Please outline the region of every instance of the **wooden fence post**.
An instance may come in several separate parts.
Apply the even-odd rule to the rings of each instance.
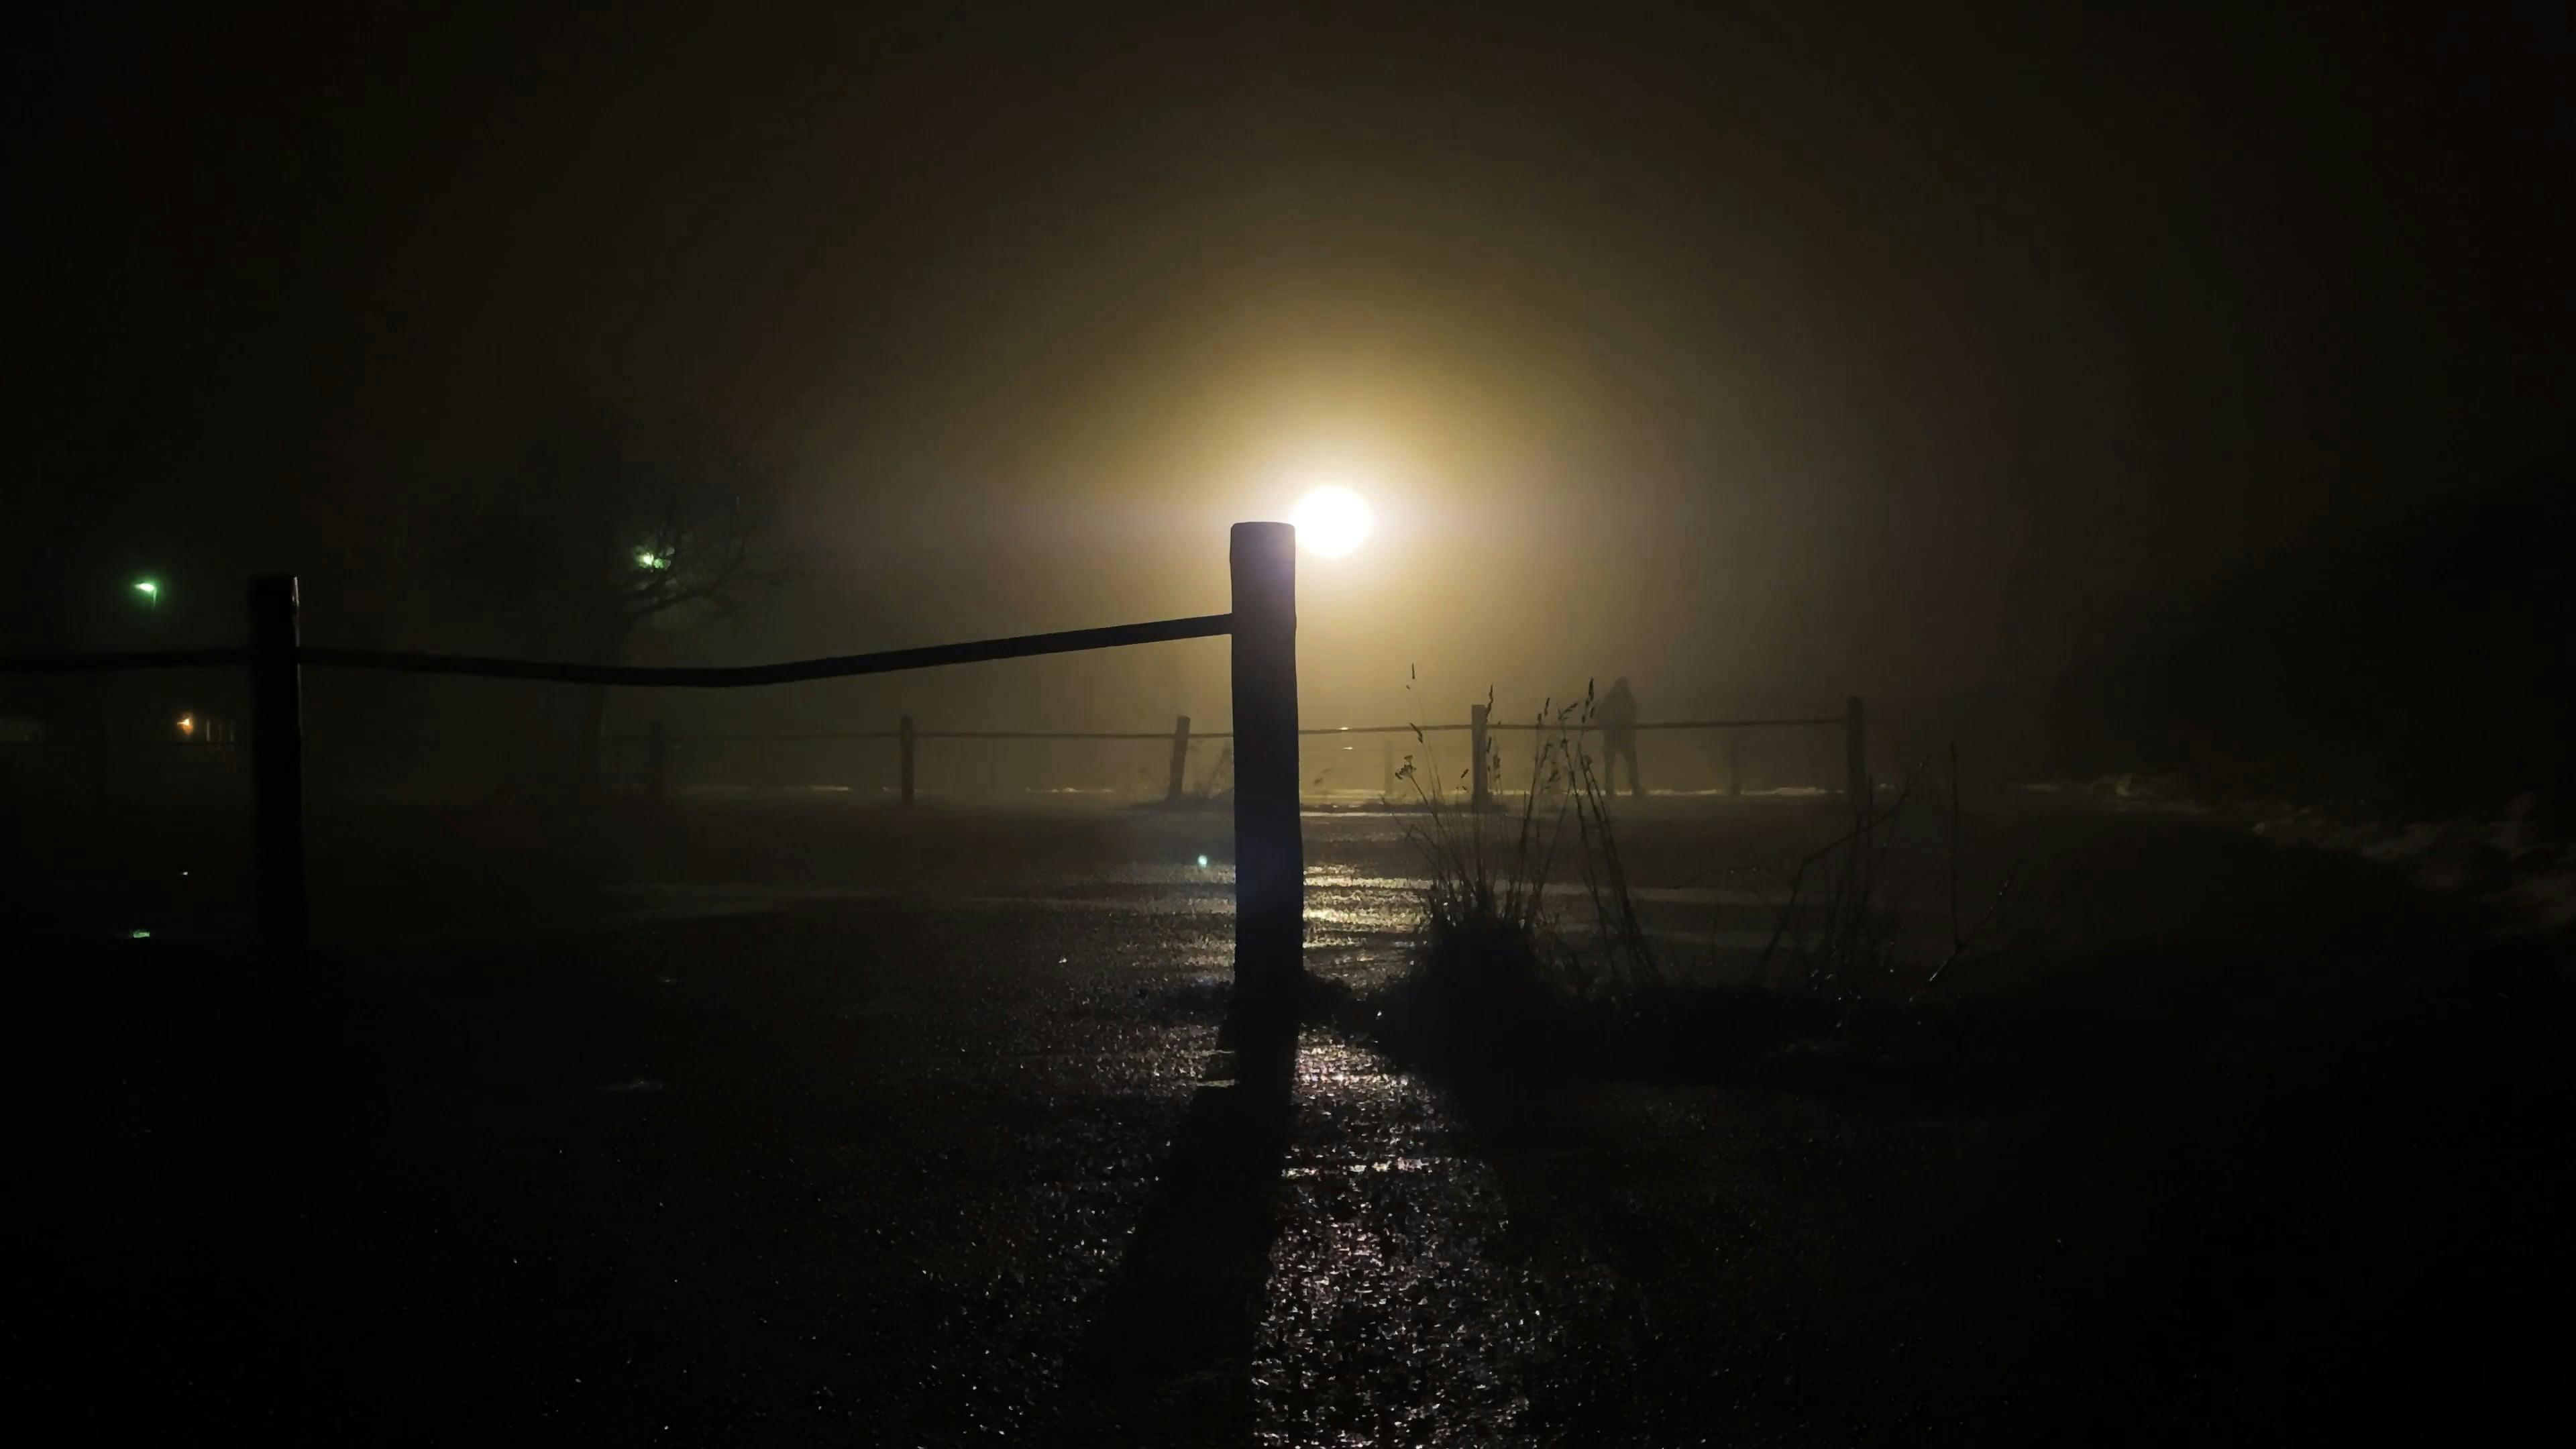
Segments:
[[[645,775],[646,794],[649,801],[657,805],[665,802],[668,794],[668,767],[669,745],[665,722],[657,718],[649,722],[647,729]]]
[[[1172,739],[1166,799],[1166,805],[1178,804],[1184,796],[1187,755],[1192,720],[1186,715],[1178,715],[1175,721]]]
[[[915,728],[913,718],[907,714],[900,717],[898,730],[899,754],[900,802],[903,807],[912,807],[915,796]]]
[[[1847,794],[1852,812],[1855,832],[1866,825],[1872,804],[1867,765],[1864,706],[1861,697],[1853,696],[1847,699],[1846,728],[1846,746]]]
[[[261,942],[278,966],[300,968],[310,939],[304,824],[297,579],[291,574],[253,576],[248,585],[250,690],[256,910]]]
[[[1230,532],[1231,682],[1235,745],[1236,968],[1231,1026],[1238,1040],[1245,1029],[1255,1030],[1267,1046],[1293,1042],[1298,989],[1302,980],[1303,858],[1298,796],[1298,719],[1295,598],[1296,530],[1282,523],[1237,523]]]
[[[1471,809],[1486,809],[1490,802],[1488,770],[1488,723],[1489,705],[1481,702],[1471,705]]]

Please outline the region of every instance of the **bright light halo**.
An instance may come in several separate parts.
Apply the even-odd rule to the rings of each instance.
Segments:
[[[1302,547],[1324,557],[1343,557],[1353,552],[1368,538],[1373,526],[1373,513],[1365,500],[1348,488],[1327,485],[1310,491],[1297,505],[1291,519]]]

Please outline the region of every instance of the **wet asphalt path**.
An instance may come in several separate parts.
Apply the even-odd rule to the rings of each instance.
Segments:
[[[79,1301],[86,1335],[151,1362],[134,1414],[286,1424],[317,1416],[350,1439],[457,1442],[538,1432],[565,1442],[1588,1444],[1979,1442],[2260,1436],[2336,1364],[2246,1371],[2346,1297],[2257,1282],[2283,1216],[2340,1193],[2341,1178],[2303,1186],[2265,1141],[2297,1112],[2276,1088],[2225,1071],[2082,1107],[2035,1100],[1912,1112],[1789,1093],[1617,1084],[1499,1099],[1457,1097],[1318,1027],[1301,1041],[1284,1112],[1214,1047],[1230,957],[1222,816],[911,822],[735,816],[492,857],[419,856],[413,881],[449,909],[341,890],[324,915],[348,982],[348,1046],[321,1074],[327,1111],[297,1113],[315,1078],[229,1082],[223,1040],[276,1041],[228,992],[159,978],[144,1070],[103,1091],[102,1209],[75,1230],[127,1245]],[[1396,967],[1415,857],[1388,816],[1309,817],[1313,968],[1364,983]],[[1776,814],[1721,826],[1641,822],[1635,868],[1670,939],[1759,928],[1765,917],[1716,867],[1793,855],[1828,819]],[[2139,855],[2188,836],[2079,831],[2135,890]],[[2082,850],[2058,850],[2053,895],[2083,896]],[[336,858],[351,880],[382,873],[355,845]]]

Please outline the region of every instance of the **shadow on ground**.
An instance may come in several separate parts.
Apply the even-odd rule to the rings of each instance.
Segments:
[[[1294,1036],[1275,1031],[1214,1054],[1134,1229],[1117,1275],[1102,1295],[1072,1370],[1064,1432],[1071,1441],[1143,1445],[1248,1444],[1254,1431],[1253,1375],[1257,1332],[1265,1314],[1283,1162],[1293,1126]]]

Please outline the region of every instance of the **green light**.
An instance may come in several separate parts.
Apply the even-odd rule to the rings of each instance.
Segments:
[[[131,931],[131,939],[140,940],[150,939],[152,935],[151,930],[138,928]]]
[[[153,596],[157,598],[158,586],[156,582],[150,580],[138,581],[134,586],[136,590],[149,596]]]
[[[670,558],[651,551],[639,551],[636,556],[636,562],[643,568],[654,570],[666,569],[670,567]]]
[[[1197,865],[1203,869],[1209,866],[1209,859],[1207,855],[1202,854],[1197,857]]]

